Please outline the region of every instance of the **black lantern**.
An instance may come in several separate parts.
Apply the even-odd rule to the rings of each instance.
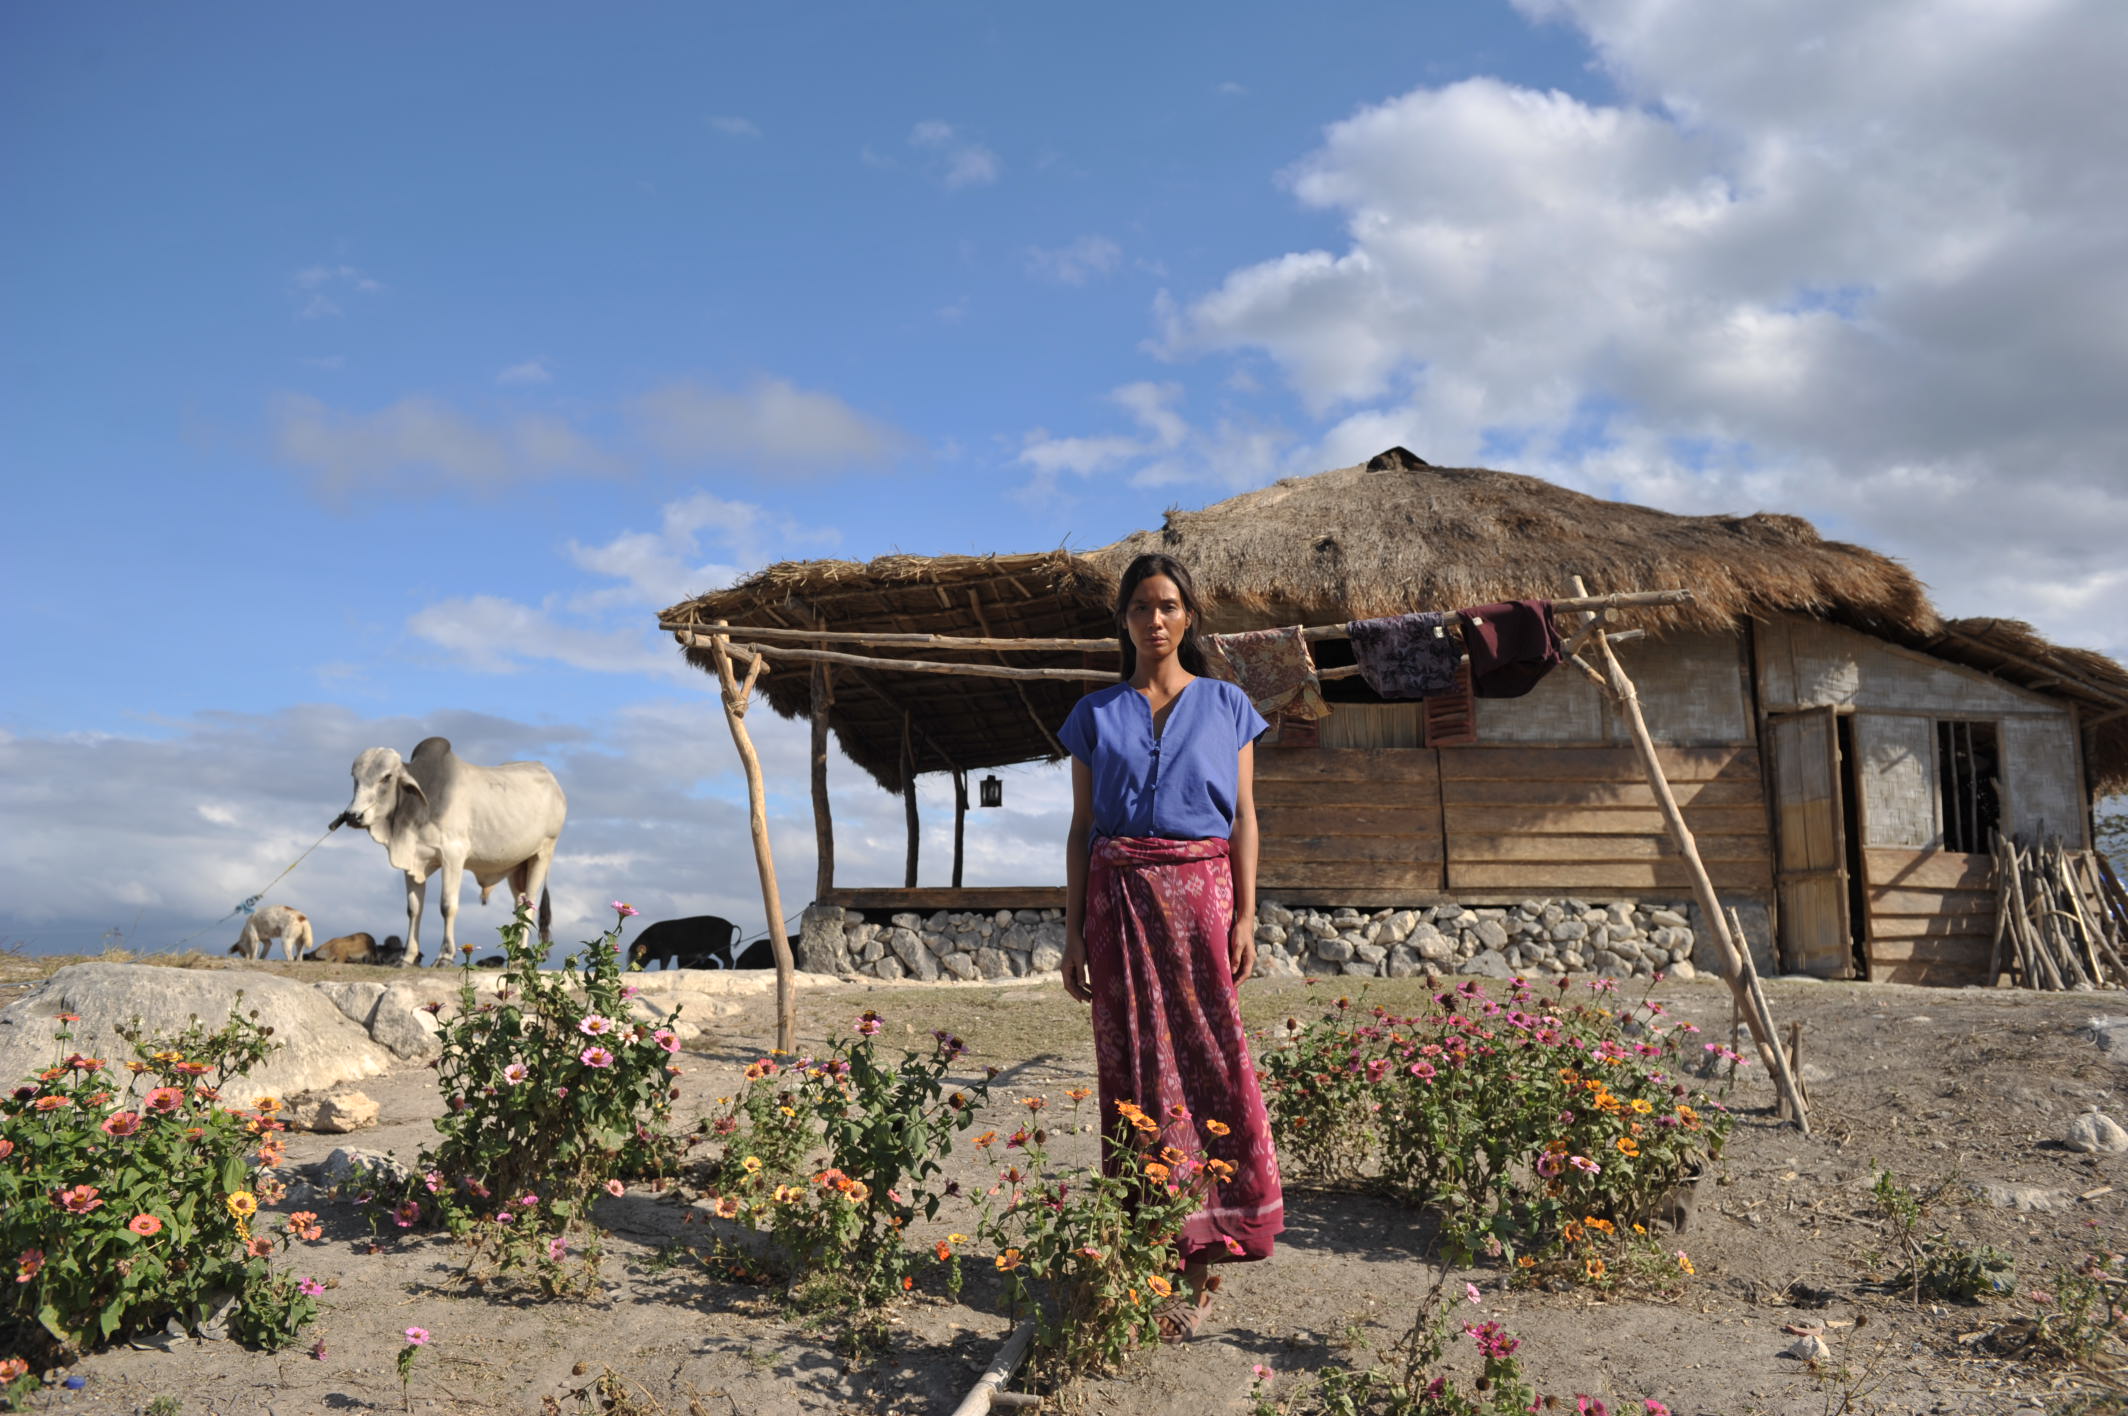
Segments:
[[[979,806],[987,808],[1002,807],[1002,781],[994,775],[988,775],[979,782]]]

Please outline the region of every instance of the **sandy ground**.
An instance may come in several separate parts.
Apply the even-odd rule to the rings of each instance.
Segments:
[[[1546,1391],[1665,1401],[1680,1416],[1788,1416],[1792,1413],[2037,1413],[2075,1383],[1990,1355],[1972,1335],[2032,1307],[2023,1297],[1978,1306],[1914,1304],[1882,1289],[1886,1235],[1867,1189],[1878,1165],[1919,1189],[1950,1179],[2032,1186],[2052,1208],[2022,1213],[1956,1189],[1930,1215],[1932,1226],[2015,1254],[2022,1294],[2100,1243],[2121,1244],[2128,1157],[2075,1155],[2058,1144],[2070,1118],[2089,1106],[2128,1112],[2128,1068],[2093,1043],[2092,1017],[2128,1014],[2123,995],[2054,995],[1777,980],[1768,987],[1778,1021],[1802,1020],[1815,1111],[1812,1137],[1773,1119],[1770,1087],[1754,1077],[1731,1097],[1743,1119],[1684,1236],[1701,1275],[1674,1304],[1507,1290],[1500,1272],[1472,1271],[1490,1313],[1523,1337],[1527,1367]],[[452,1281],[453,1249],[422,1237],[369,1253],[366,1228],[344,1211],[328,1213],[328,1238],[296,1256],[297,1268],[325,1282],[322,1361],[302,1347],[270,1356],[220,1342],[171,1339],[96,1355],[76,1367],[83,1389],[40,1397],[36,1409],[133,1414],[166,1397],[191,1416],[342,1411],[509,1413],[604,1410],[780,1416],[950,1411],[1009,1331],[993,1283],[973,1266],[960,1302],[920,1291],[897,1315],[886,1349],[858,1362],[839,1355],[833,1336],[786,1316],[761,1290],[712,1281],[669,1248],[687,1234],[676,1199],[635,1192],[600,1207],[613,1236],[601,1298],[540,1304],[488,1297]],[[1080,1393],[1088,1412],[1246,1412],[1253,1363],[1276,1369],[1275,1393],[1330,1360],[1363,1364],[1407,1327],[1417,1296],[1435,1281],[1424,1228],[1407,1212],[1368,1196],[1290,1188],[1285,1243],[1269,1264],[1231,1271],[1213,1320],[1196,1343],[1156,1351]],[[968,1065],[1005,1068],[991,1095],[999,1122],[1016,1097],[1043,1094],[1064,1108],[1064,1088],[1091,1080],[1092,1054],[1082,1012],[1055,986],[865,984],[801,993],[801,1037],[819,1039],[871,1006],[915,1046],[933,1026],[955,1029],[971,1043]],[[773,1033],[766,1005],[722,1022],[685,1057],[681,1117],[704,1112]],[[430,1072],[410,1069],[367,1084],[386,1120],[355,1143],[412,1158],[439,1107]],[[1708,980],[1659,990],[1677,1012],[1727,1035],[1729,995]],[[1298,982],[1251,983],[1244,998],[1251,1025],[1264,1025],[1317,1003]],[[1813,1368],[1779,1354],[1796,1340],[1783,1325],[1823,1322],[1834,1355]],[[404,1393],[392,1365],[408,1324],[435,1334]],[[635,1404],[609,1407],[577,1394],[608,1371],[628,1386]],[[1396,1009],[1417,1004],[1419,980],[1374,983],[1367,997]],[[348,1138],[294,1136],[291,1164],[314,1162]],[[1052,1144],[1064,1160],[1091,1159],[1090,1135]],[[935,1228],[973,1228],[963,1214]]]

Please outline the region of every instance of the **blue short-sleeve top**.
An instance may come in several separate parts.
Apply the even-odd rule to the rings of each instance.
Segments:
[[[1226,681],[1199,675],[1174,700],[1162,732],[1155,735],[1150,701],[1126,682],[1081,697],[1057,735],[1072,756],[1088,765],[1092,779],[1095,835],[1104,837],[1229,838],[1239,796],[1238,753],[1269,726],[1240,687]]]

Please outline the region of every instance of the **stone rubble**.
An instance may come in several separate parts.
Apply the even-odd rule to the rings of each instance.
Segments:
[[[1513,906],[1448,904],[1374,909],[1292,907],[1266,902],[1258,910],[1259,973],[1268,976],[1407,977],[1432,972],[1500,978],[1590,973],[1605,977],[1694,977],[1695,905],[1624,901],[1603,903],[1563,898],[1525,900]],[[873,978],[974,981],[1053,974],[1061,962],[1065,936],[1062,910],[897,912],[846,910],[817,905],[807,911],[805,967]]]

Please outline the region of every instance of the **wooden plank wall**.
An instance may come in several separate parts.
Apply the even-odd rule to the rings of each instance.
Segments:
[[[1691,883],[1682,860],[1675,852],[1635,751],[1624,747],[1476,747],[1440,749],[1448,891],[1607,894],[1671,890],[1683,897]],[[1714,884],[1724,890],[1771,891],[1773,870],[1757,748],[1735,746],[1715,748],[1659,748],[1662,763]]]
[[[1261,891],[1298,891],[1321,903],[1367,903],[1386,893],[1385,904],[1422,900],[1443,890],[1440,775],[1436,750],[1400,748],[1259,748],[1256,755],[1255,795],[1260,833],[1258,884]]]
[[[1988,855],[1872,847],[1863,851],[1870,912],[1871,980],[1942,985],[1988,985],[1996,902],[1991,883],[1991,859]]]

